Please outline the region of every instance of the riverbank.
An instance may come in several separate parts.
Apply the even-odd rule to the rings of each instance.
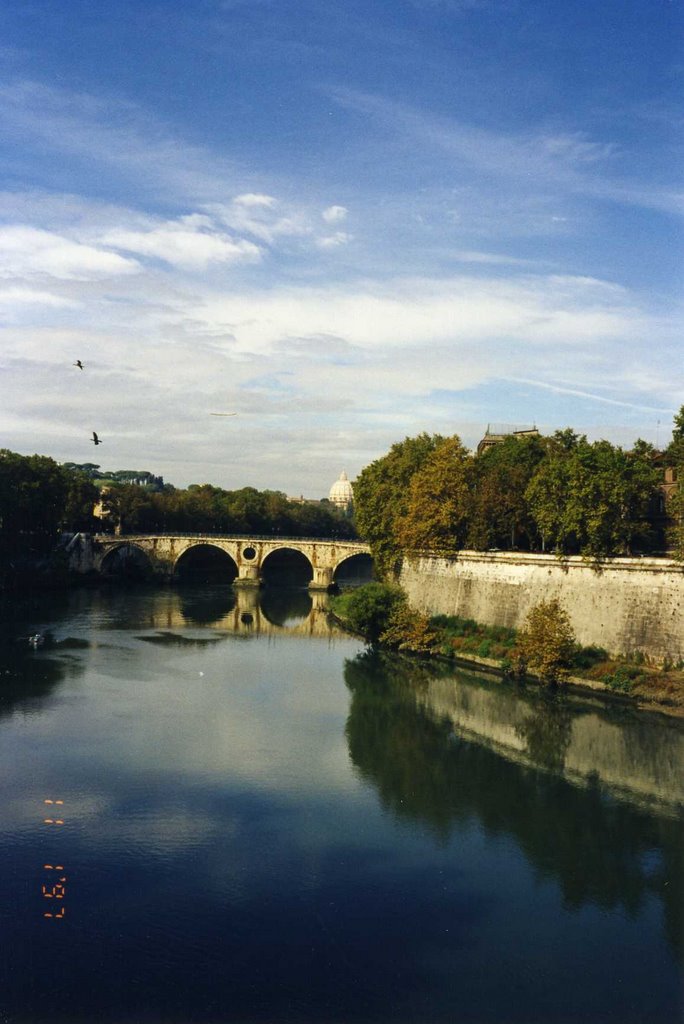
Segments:
[[[529,680],[540,685],[549,685],[530,665],[522,667],[520,630],[484,625],[473,620],[444,615],[428,617],[410,608],[399,589],[373,583],[370,587],[344,593],[332,600],[332,614],[340,626],[372,643],[399,650],[423,658],[437,658],[495,673],[505,678]],[[554,685],[628,703],[632,705],[684,717],[684,665],[653,666],[640,654],[630,658],[613,658],[601,647],[574,644],[566,662],[561,665]]]

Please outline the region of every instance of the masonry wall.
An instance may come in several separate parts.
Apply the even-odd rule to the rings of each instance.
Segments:
[[[413,607],[429,614],[449,614],[473,619],[481,623],[517,628],[521,626],[530,608],[542,600],[557,598],[568,613],[578,641],[584,645],[597,644],[615,655],[640,651],[656,661],[684,659],[684,566],[666,559],[612,559],[597,570],[576,556],[561,560],[552,555],[529,555],[510,553],[461,552],[452,559],[426,555],[405,560],[401,575],[401,582]]]

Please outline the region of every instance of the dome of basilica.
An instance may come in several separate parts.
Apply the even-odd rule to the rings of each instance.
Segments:
[[[345,471],[342,471],[339,478],[333,484],[329,492],[329,499],[331,503],[342,509],[349,509],[353,502],[353,491],[352,486]]]

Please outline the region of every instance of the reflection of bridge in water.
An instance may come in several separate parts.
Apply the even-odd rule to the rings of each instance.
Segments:
[[[305,589],[269,588],[264,589],[216,586],[212,587],[171,589],[159,596],[149,617],[149,627],[161,630],[182,630],[194,625],[245,635],[296,635],[327,638],[346,636],[330,619],[328,614],[329,604],[327,594],[320,592],[310,592]]]

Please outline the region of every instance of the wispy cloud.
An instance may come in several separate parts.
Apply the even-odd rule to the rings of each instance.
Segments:
[[[600,403],[646,412],[659,412],[663,414],[673,414],[676,409],[659,406],[642,405],[638,403],[609,398],[604,395],[528,378],[518,377],[511,377],[510,380],[516,382],[540,388],[559,394],[569,395]]]
[[[91,245],[81,244],[51,232],[24,225],[11,225],[0,228],[0,277],[18,278],[35,275],[42,275],[69,280],[83,280],[132,273],[140,268],[136,261]]]
[[[485,174],[493,180],[523,183],[526,188],[552,188],[620,203],[664,210],[678,214],[684,212],[683,193],[676,188],[647,186],[638,180],[621,180],[612,170],[613,159],[619,155],[619,145],[612,140],[595,140],[582,130],[557,131],[527,129],[516,134],[499,131],[433,113],[392,99],[347,88],[336,87],[330,90],[332,98],[341,106],[371,119],[390,135],[401,134],[428,148],[449,156],[454,162],[454,172],[466,170]]]
[[[174,221],[165,222],[146,231],[111,230],[102,237],[102,244],[128,252],[155,258],[178,267],[200,271],[213,263],[229,264],[239,262],[254,262],[261,258],[261,250],[253,242],[243,239],[236,239],[217,231],[213,222],[207,216],[189,215]]]
[[[164,123],[152,117],[136,104],[119,99],[98,97],[86,92],[78,92],[28,79],[0,83],[0,126],[23,139],[25,145],[33,144],[56,154],[63,154],[116,170],[127,178],[135,178],[137,186],[161,196],[171,188],[173,197],[211,200],[230,189],[239,176],[234,165],[226,159],[200,146],[190,144]]]

